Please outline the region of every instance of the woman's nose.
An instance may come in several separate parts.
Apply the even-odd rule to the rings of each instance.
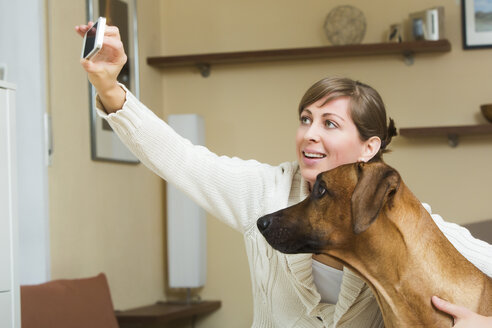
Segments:
[[[319,132],[317,127],[313,125],[311,125],[307,131],[304,137],[305,140],[314,141],[316,142],[320,140]]]

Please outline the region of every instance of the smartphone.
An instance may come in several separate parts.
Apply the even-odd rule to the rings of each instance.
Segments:
[[[106,17],[99,17],[92,27],[86,32],[84,37],[81,57],[86,59],[90,59],[92,57],[101,49],[103,44],[104,32],[106,24]]]

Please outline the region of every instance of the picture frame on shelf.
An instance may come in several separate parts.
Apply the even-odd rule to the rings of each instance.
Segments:
[[[492,0],[462,0],[462,20],[463,42],[463,48],[467,49],[488,48],[492,48]]]
[[[118,77],[118,81],[124,85],[139,99],[139,83],[138,50],[137,18],[136,9],[136,0],[86,0],[86,8],[88,21],[96,21],[99,16],[106,17],[106,24],[118,27],[121,39],[128,58]],[[96,108],[96,92],[94,87],[89,82],[89,101],[91,136],[91,159],[97,161],[106,161],[135,164],[140,162],[121,141],[106,121],[97,115]]]
[[[439,6],[430,8],[417,12],[409,14],[410,24],[411,39],[415,41],[419,40],[423,40],[436,41],[445,38],[444,18],[444,14],[445,15],[443,6]]]

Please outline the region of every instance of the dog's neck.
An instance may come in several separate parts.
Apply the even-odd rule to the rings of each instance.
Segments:
[[[369,228],[355,237],[353,251],[334,250],[328,252],[361,276],[371,287],[381,308],[386,327],[451,327],[452,318],[433,309],[431,305],[431,296],[436,295],[454,302],[465,296],[454,293],[457,289],[450,288],[451,285],[462,285],[461,290],[469,291],[474,277],[466,277],[460,281],[455,277],[463,277],[461,271],[472,266],[451,244],[440,231],[426,210],[404,185],[394,197],[404,197],[406,201],[396,201],[392,204],[402,204],[400,208],[396,205],[391,208],[383,208],[379,216]],[[440,275],[448,271],[450,275]]]

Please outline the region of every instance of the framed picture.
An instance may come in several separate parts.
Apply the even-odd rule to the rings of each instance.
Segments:
[[[484,48],[492,47],[492,0],[462,0],[462,16],[463,38],[463,49]]]
[[[118,76],[118,81],[123,84],[139,99],[138,43],[137,29],[136,0],[87,0],[87,14],[88,20],[94,21],[101,16],[106,17],[106,21],[107,25],[113,25],[118,27],[123,44],[128,58],[127,62]],[[119,139],[108,123],[97,115],[95,104],[96,94],[95,89],[89,82],[89,96],[91,127],[91,155],[93,160],[108,161],[128,163],[139,163],[139,161],[126,147]]]

